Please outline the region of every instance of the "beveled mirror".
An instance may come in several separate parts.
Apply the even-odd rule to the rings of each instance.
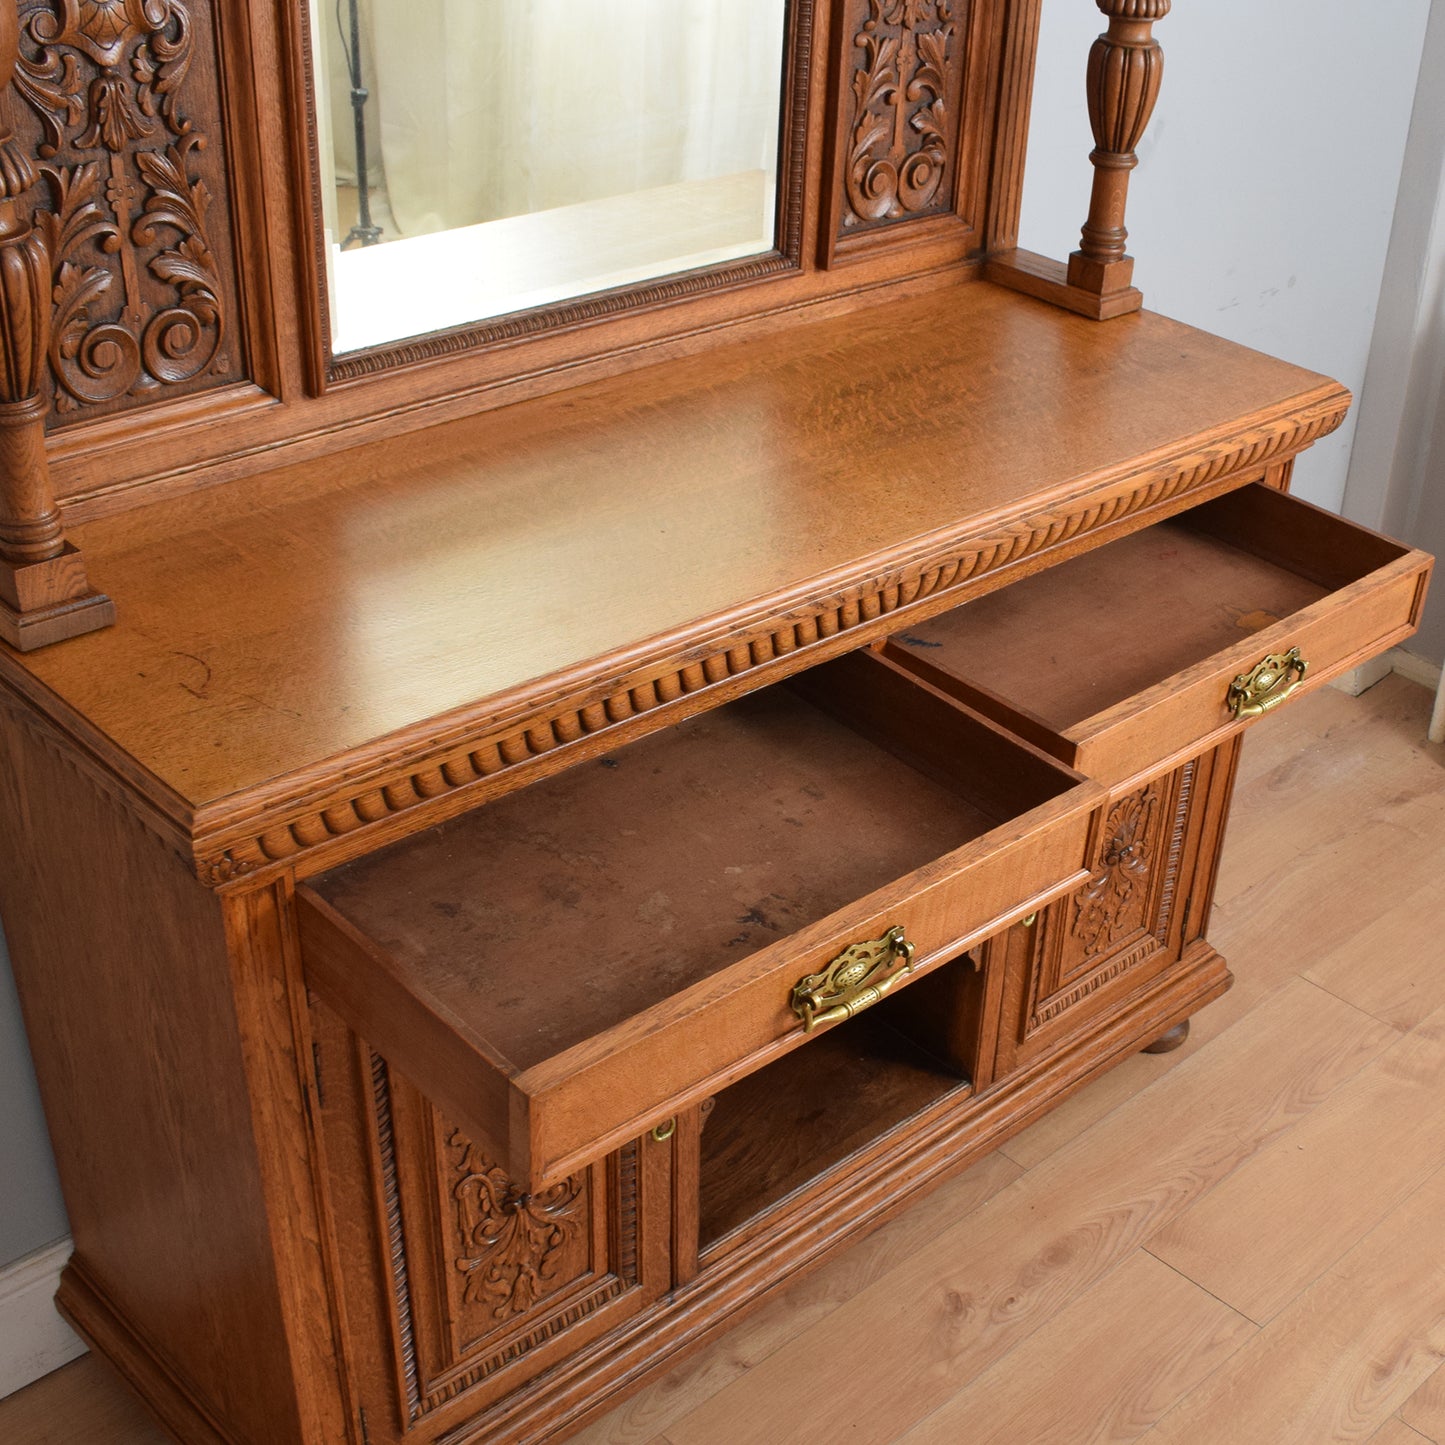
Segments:
[[[788,140],[787,0],[337,0],[312,0],[313,62],[317,84],[316,143],[332,358],[539,309],[532,330],[573,320],[558,304],[593,297],[593,310],[617,309],[645,284],[669,277],[725,275],[728,263],[772,255],[780,257],[780,154]]]

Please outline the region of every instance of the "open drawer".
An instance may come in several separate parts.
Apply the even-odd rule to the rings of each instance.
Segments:
[[[1273,489],[1256,483],[1041,572],[889,639],[884,654],[1095,779],[1114,785],[1194,754],[1285,701],[1295,690],[1325,681],[1408,636],[1418,624],[1432,558]]]
[[[513,1178],[538,1186],[561,1177],[773,1059],[1081,881],[1098,788],[874,654],[857,653],[678,725],[317,878],[297,892],[307,985],[426,1092],[481,1132]],[[830,978],[798,987],[849,953]]]

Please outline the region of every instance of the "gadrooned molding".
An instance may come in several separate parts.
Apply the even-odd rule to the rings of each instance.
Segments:
[[[323,778],[307,788],[305,795],[270,807],[241,831],[223,821],[209,834],[200,829],[194,845],[197,876],[214,888],[294,864],[303,856],[412,810],[436,812],[437,801],[485,784],[548,753],[610,730],[708,687],[748,674],[872,623],[880,617],[953,592],[986,575],[1178,498],[1238,476],[1241,484],[1335,429],[1344,418],[1349,399],[1335,394],[1301,410],[1152,466],[986,532],[946,542],[935,552],[848,586],[821,600],[767,617],[751,633],[745,629],[705,646],[658,658],[650,667],[599,693],[580,690],[497,727],[481,719],[475,734],[409,757],[400,749],[380,768],[328,788]]]

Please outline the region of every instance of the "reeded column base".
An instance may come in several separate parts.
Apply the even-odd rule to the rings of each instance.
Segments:
[[[68,542],[59,556],[36,562],[16,563],[0,559],[0,639],[22,653],[113,624],[116,616],[113,601],[90,588],[81,552]]]
[[[1087,257],[1080,250],[1070,254],[1067,266],[1067,285],[1102,298],[1120,296],[1131,290],[1134,265],[1133,257],[1127,255],[1118,260],[1106,263]]]

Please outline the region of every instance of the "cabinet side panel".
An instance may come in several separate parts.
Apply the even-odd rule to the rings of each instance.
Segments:
[[[227,1423],[221,1437],[275,1445],[300,1441],[236,1018],[220,906],[171,851],[74,765],[60,740],[0,702],[0,903],[73,1233],[79,1270],[169,1379],[150,1380],[147,1394],[170,1389],[203,1416]]]

